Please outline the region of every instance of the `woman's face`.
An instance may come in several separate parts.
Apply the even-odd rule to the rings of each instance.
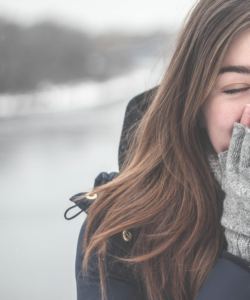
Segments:
[[[222,67],[211,92],[205,101],[202,108],[202,113],[201,126],[206,128],[208,134],[211,142],[218,153],[228,150],[233,130],[234,122],[245,123],[244,126],[250,126],[250,106],[246,105],[250,103],[250,28],[236,37],[231,43],[225,57]],[[249,108],[249,114],[247,111],[248,106]]]

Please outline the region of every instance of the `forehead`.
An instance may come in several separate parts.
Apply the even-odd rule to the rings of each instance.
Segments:
[[[246,29],[246,30],[237,35],[231,42],[227,51],[225,57],[223,64],[223,66],[232,65],[249,65],[250,67],[250,29]]]

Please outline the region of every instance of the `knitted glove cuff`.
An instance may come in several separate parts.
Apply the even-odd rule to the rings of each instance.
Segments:
[[[248,261],[249,263],[250,261],[250,239],[249,237],[226,228],[225,231],[225,236],[228,244],[228,248],[227,251]]]
[[[249,219],[250,212],[248,208],[246,206],[246,202],[250,200],[250,199],[245,199],[237,197],[238,196],[232,197],[231,195],[227,194],[224,200],[224,207],[222,216],[221,221],[222,226],[229,230],[233,231],[248,237],[249,241],[250,239],[250,217]]]

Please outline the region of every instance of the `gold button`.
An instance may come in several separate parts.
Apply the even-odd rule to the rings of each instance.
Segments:
[[[132,236],[131,232],[127,230],[124,230],[122,233],[123,239],[128,242],[129,241],[131,240]]]
[[[97,198],[97,194],[96,193],[92,195],[88,193],[88,194],[85,195],[85,198],[92,200],[96,199]]]

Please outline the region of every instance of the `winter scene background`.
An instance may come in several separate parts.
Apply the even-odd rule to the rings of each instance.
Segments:
[[[1,283],[0,298],[9,300],[76,299],[74,264],[77,240],[80,229],[85,217],[84,213],[69,222],[64,219],[64,211],[71,206],[69,198],[76,193],[90,190],[97,175],[103,171],[107,172],[118,171],[118,147],[126,106],[133,97],[159,84],[173,51],[176,34],[194,1],[178,0],[173,2],[169,0],[129,0],[125,2],[118,0],[90,0],[35,1],[25,0],[19,1],[1,0],[0,5],[0,185],[1,201],[0,220],[1,242],[0,254],[2,267],[0,273]]]

